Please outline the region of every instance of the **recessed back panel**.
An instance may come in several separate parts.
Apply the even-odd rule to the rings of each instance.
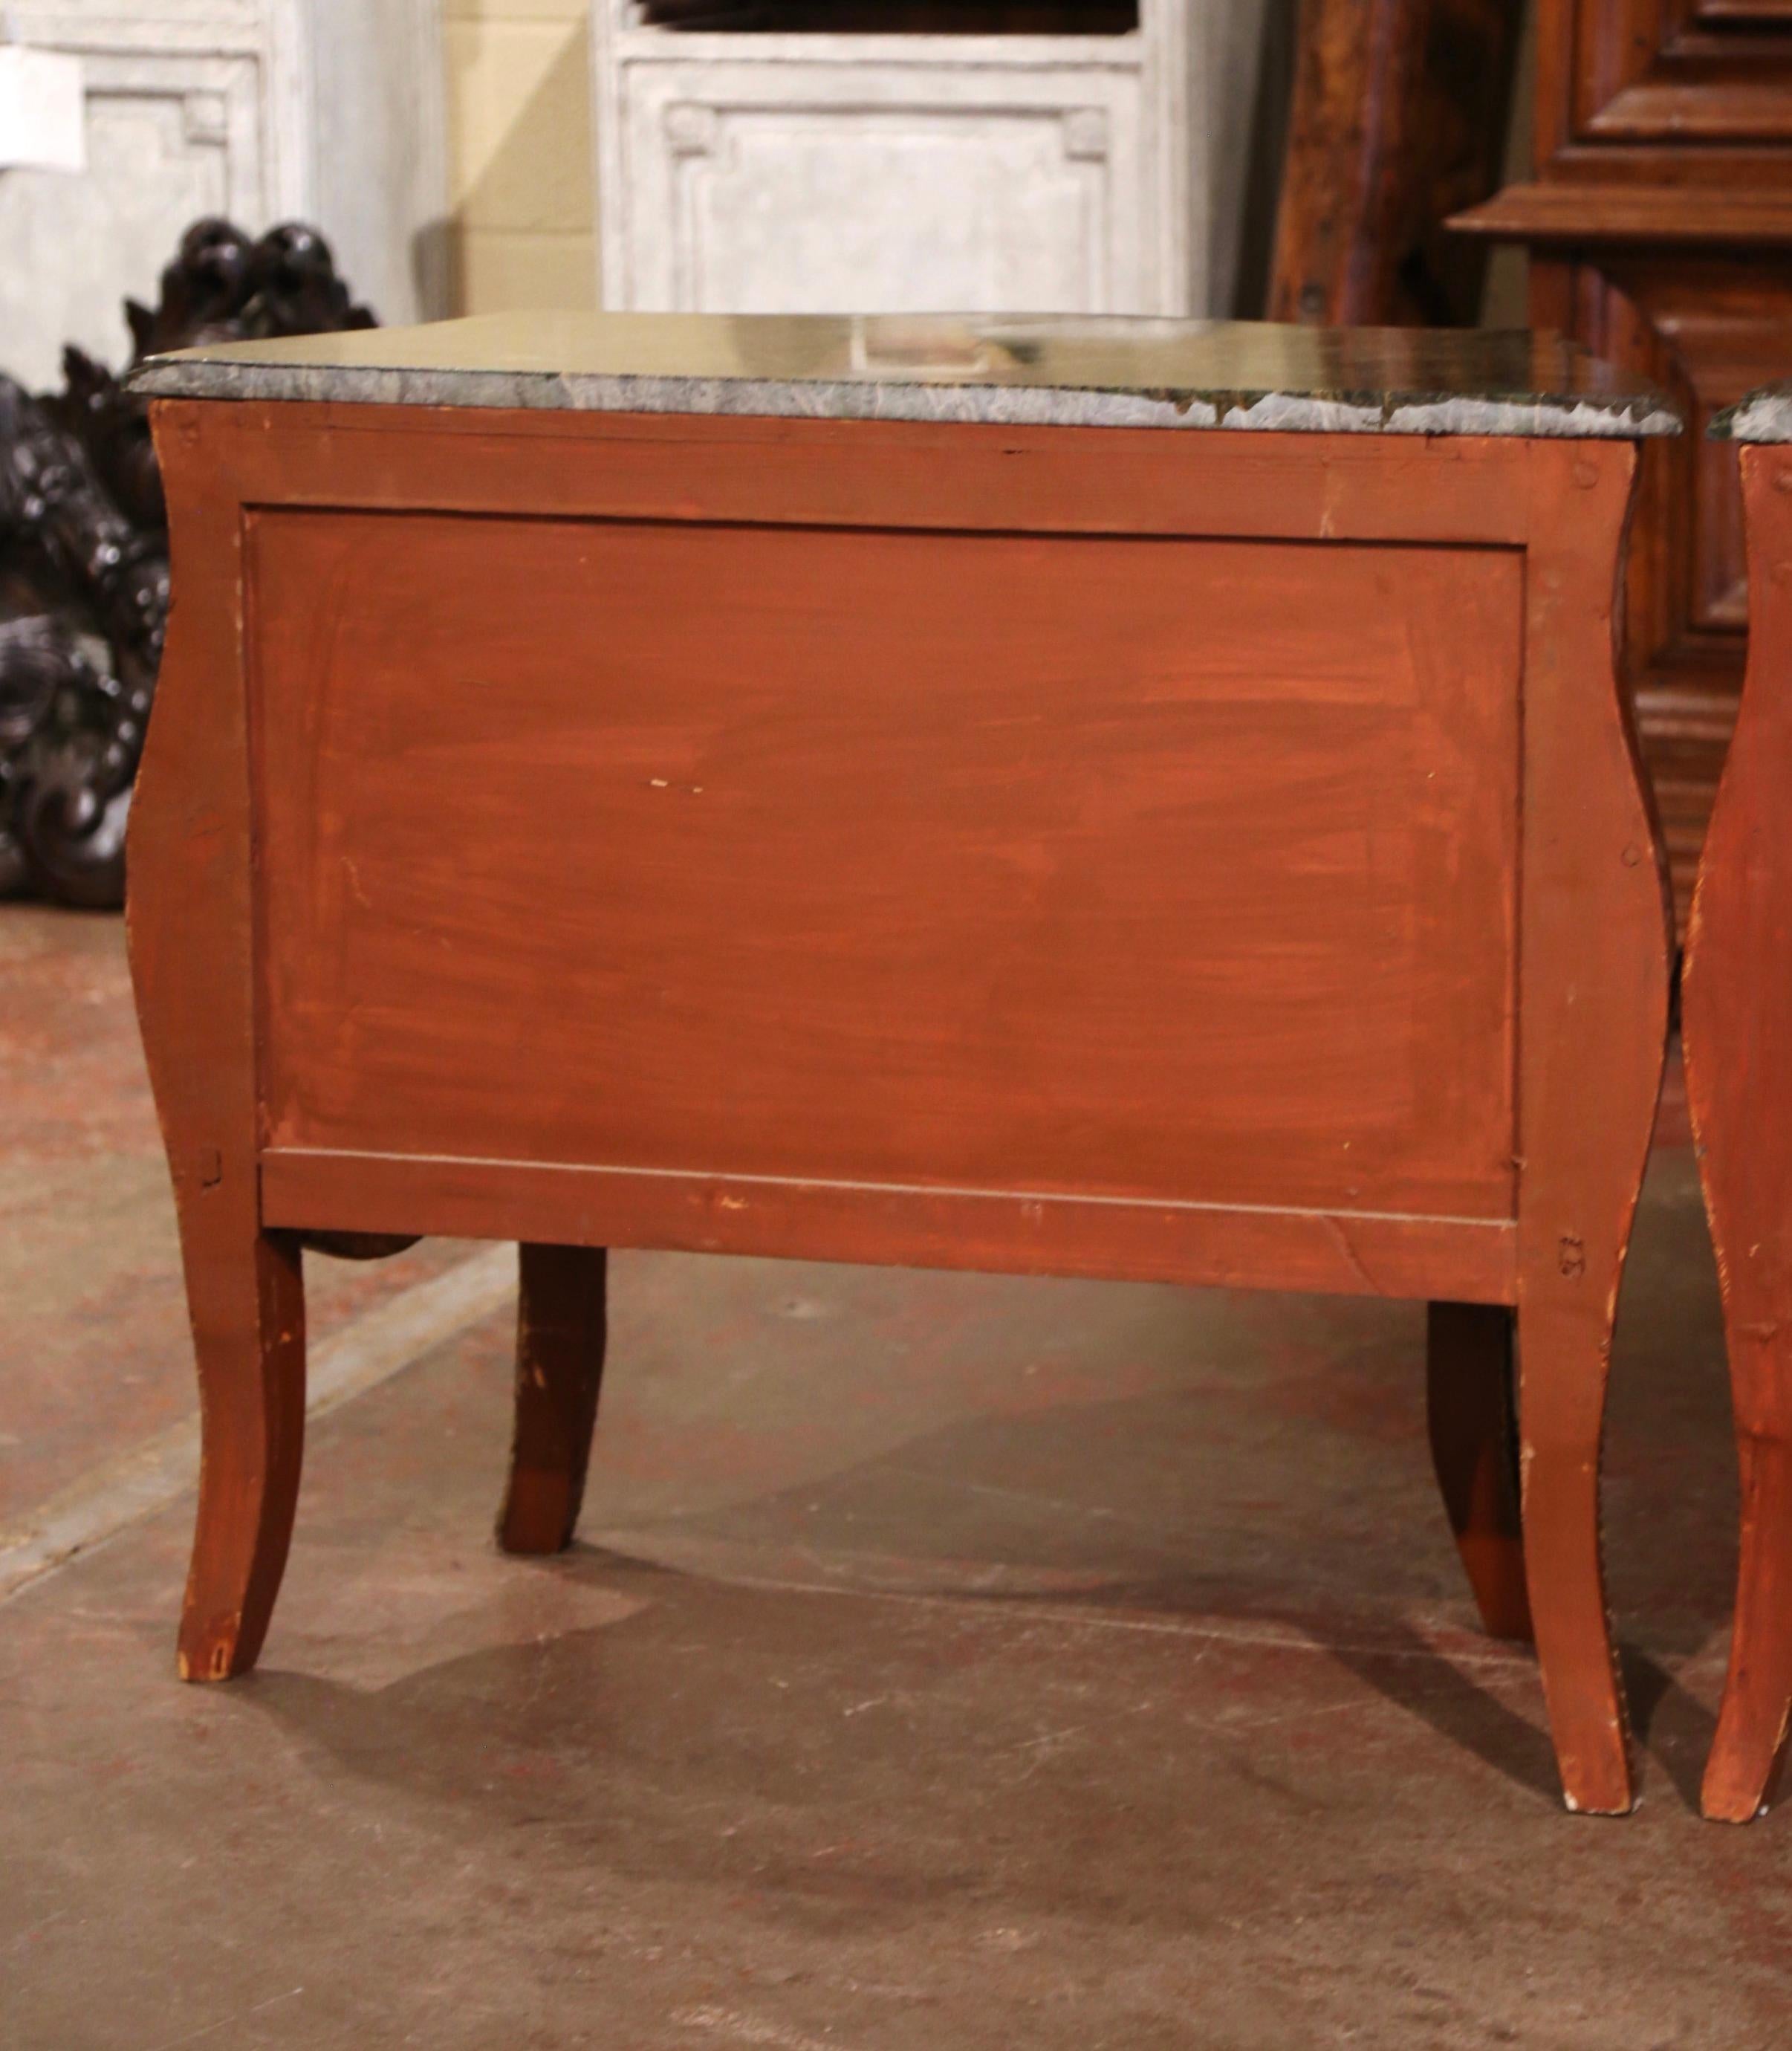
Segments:
[[[1494,1218],[1512,1215],[1512,1006],[1522,569],[1513,553],[1352,545],[293,512],[252,516],[252,704],[260,807],[264,1087],[273,1144],[382,1152]]]

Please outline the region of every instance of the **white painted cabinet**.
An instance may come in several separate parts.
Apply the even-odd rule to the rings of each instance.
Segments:
[[[256,233],[283,219],[306,218],[322,228],[357,294],[388,321],[439,310],[440,228],[446,203],[438,0],[10,0],[4,12],[17,41],[76,54],[82,63],[88,168],[80,174],[26,168],[0,169],[0,367],[35,389],[57,383],[61,346],[71,340],[116,366],[129,349],[119,303],[125,295],[154,301],[160,271],[193,219],[221,213]]]
[[[1143,0],[1134,33],[1070,37],[680,32],[645,25],[637,0],[592,0],[602,296],[609,307],[703,311],[1014,311],[1199,314],[1213,310],[1216,213],[1236,206],[1255,71],[1255,39],[1237,26],[1260,18],[1263,0]]]

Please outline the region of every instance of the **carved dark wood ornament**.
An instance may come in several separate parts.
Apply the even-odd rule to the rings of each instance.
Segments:
[[[169,593],[166,509],[145,412],[111,370],[72,346],[64,353],[64,391],[36,397],[0,373],[0,897],[33,894],[76,905],[115,908],[123,901],[125,827],[166,629]],[[205,220],[189,228],[162,276],[156,307],[126,301],[135,361],[149,354],[213,340],[266,337],[373,326],[373,315],[353,303],[322,236],[302,224],[287,224],[256,240],[225,221]]]
[[[1748,620],[1742,508],[1733,445],[1703,437],[1711,416],[1792,368],[1792,0],[1537,0],[1534,174],[1454,221],[1466,232],[1527,247],[1530,324],[1561,331],[1670,393],[1688,418],[1688,434],[1649,450],[1628,551],[1624,650],[1626,674],[1669,851],[1681,919],[1686,918],[1702,840],[1739,702]]]

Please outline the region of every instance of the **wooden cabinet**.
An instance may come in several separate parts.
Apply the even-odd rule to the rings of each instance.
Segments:
[[[1008,4],[1006,0],[596,0],[591,11],[598,233],[605,307],[716,314],[1016,311],[1172,315],[1204,314],[1231,298],[1263,0],[1140,0],[1138,5]]]
[[[364,1248],[420,1232],[515,1239],[522,1246],[517,1451],[504,1542],[552,1550],[571,1535],[597,1398],[607,1247],[650,1247],[1416,1297],[1430,1302],[1431,1436],[1447,1508],[1489,1627],[1534,1634],[1569,1805],[1622,1811],[1633,1796],[1599,1560],[1598,1464],[1610,1327],[1662,1070],[1669,954],[1653,838],[1618,712],[1611,614],[1634,450],[1676,424],[1653,395],[1528,338],[1209,324],[603,316],[482,320],[202,350],[144,366],[173,520],[177,604],[131,836],[132,963],[184,1234],[206,1441],[182,1670],[219,1680],[254,1662],[287,1553],[303,1425],[303,1240]]]
[[[1463,216],[1454,225],[1525,244],[1531,254],[1530,314],[1534,324],[1559,328],[1673,392],[1689,417],[1687,437],[1650,450],[1630,546],[1626,666],[1665,831],[1683,924],[1700,843],[1736,709],[1745,636],[1745,561],[1734,451],[1702,433],[1712,414],[1792,367],[1792,0],[1540,0],[1535,178]]]

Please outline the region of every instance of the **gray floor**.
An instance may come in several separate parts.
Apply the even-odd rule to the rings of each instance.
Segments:
[[[166,2051],[189,2045],[927,2051],[978,2045],[1266,2051],[1298,2045],[1778,2048],[1792,2041],[1792,1815],[1728,1830],[1692,1811],[1726,1649],[1735,1500],[1713,1283],[1686,1150],[1659,1152],[1626,1307],[1610,1437],[1607,1541],[1643,1748],[1644,1807],[1622,1822],[1568,1818],[1557,1803],[1532,1662],[1478,1635],[1426,1465],[1416,1307],[648,1256],[617,1259],[610,1377],[581,1545],[560,1563],[506,1561],[489,1545],[506,1438],[508,1315],[491,1311],[314,1424],[293,1564],[260,1671],[221,1690],[178,1685],[170,1647],[192,1508],[187,1494],[22,1588],[0,1610],[0,2045],[21,2051]],[[12,1529],[29,1522],[37,1439],[65,1497],[189,1401],[160,1185],[140,1104],[82,1149],[64,1095],[0,1170],[1,1284],[19,1296],[33,1361],[60,1344],[61,1379],[10,1359],[0,1393]],[[344,1334],[472,1256],[449,1248],[392,1270],[329,1274],[330,1328]],[[117,965],[98,928],[49,926],[17,982],[83,950],[103,996]],[[115,1427],[106,1392],[127,1369],[135,1390]]]

